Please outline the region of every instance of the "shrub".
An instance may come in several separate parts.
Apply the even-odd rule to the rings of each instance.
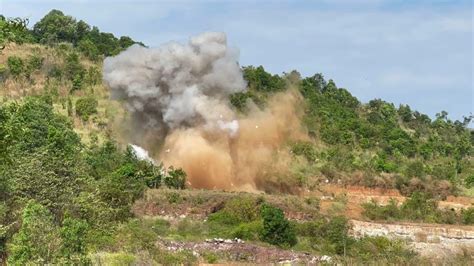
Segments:
[[[8,247],[9,255],[8,260],[8,264],[15,265],[37,264],[51,263],[58,257],[61,244],[61,240],[58,229],[54,224],[52,214],[43,206],[31,200],[27,204],[23,210],[22,215],[22,224],[20,230],[14,235],[10,245]]]
[[[404,220],[421,221],[433,223],[445,223],[450,224],[459,223],[462,219],[463,212],[460,216],[453,210],[449,209],[441,210],[437,208],[437,202],[424,193],[416,192],[399,207],[398,208],[396,200],[390,200],[389,204],[385,206],[380,206],[374,201],[361,205],[364,209],[363,214],[366,217],[373,220]]]
[[[119,225],[115,233],[115,243],[117,243],[117,248],[129,252],[133,252],[137,250],[150,250],[154,248],[154,244],[156,240],[157,235],[153,227],[153,222],[151,221],[135,219],[131,219],[126,222]]]
[[[85,97],[78,99],[76,102],[76,114],[80,117],[85,121],[87,121],[91,115],[96,114],[97,112],[98,101],[95,98],[91,97]]]
[[[95,85],[99,84],[102,78],[101,71],[96,67],[92,66],[91,68],[90,66],[86,74],[86,82],[90,85]]]
[[[246,240],[258,240],[260,234],[263,229],[262,221],[261,220],[257,220],[252,222],[247,223],[243,223],[239,225],[233,230],[231,234],[233,238],[238,238]]]
[[[179,189],[183,189],[185,188],[186,178],[186,173],[180,168],[175,169],[172,167],[168,170],[168,174],[164,177],[164,182],[167,187],[172,188]]]
[[[16,56],[9,56],[7,60],[7,64],[11,75],[16,78],[20,76],[23,73],[24,69],[24,63],[22,59]]]
[[[466,186],[470,188],[470,187],[474,187],[474,174],[471,175],[468,176],[468,178],[467,176],[465,180]]]
[[[27,68],[33,71],[41,69],[41,68],[43,64],[44,58],[39,56],[40,55],[32,55],[28,57],[27,64]]]
[[[63,75],[63,71],[59,66],[55,65],[53,65],[49,70],[47,76],[51,78],[61,79],[62,75]]]
[[[372,220],[384,220],[399,219],[401,215],[400,211],[398,207],[398,203],[395,199],[390,199],[389,203],[385,206],[380,206],[374,199],[370,202],[362,204],[363,210],[364,208],[363,215],[366,217]]]
[[[417,220],[421,221],[429,219],[437,219],[435,214],[437,210],[437,202],[431,199],[424,193],[414,192],[411,197],[402,204],[401,209],[405,218],[411,220]]]
[[[407,177],[420,177],[420,178],[424,177],[425,174],[424,167],[423,163],[419,161],[416,161],[409,163],[406,170],[405,173]]]
[[[0,64],[0,82],[3,82],[6,78],[8,74],[8,73],[7,69],[8,70],[6,65],[2,64]]]
[[[465,224],[471,225],[474,224],[474,207],[469,207],[469,208],[461,211],[462,223]]]
[[[215,213],[210,215],[209,218],[210,221],[217,222],[221,224],[234,225],[250,222],[257,220],[259,216],[258,202],[254,199],[250,197],[236,197],[226,202],[224,208]]]
[[[300,236],[309,238],[310,244],[312,248],[320,252],[342,255],[350,246],[355,241],[348,234],[350,226],[347,219],[342,216],[335,216],[330,219],[322,218],[318,218],[312,221],[300,223],[295,223],[296,232]]]
[[[74,81],[74,79],[78,80],[82,80],[84,77],[86,71],[85,70],[81,63],[80,64],[79,55],[76,53],[71,53],[66,56],[65,72],[66,76],[69,80]]]
[[[61,231],[60,229],[60,234],[63,241],[62,254],[68,258],[71,258],[72,255],[78,254],[82,255],[86,253],[86,246],[85,239],[87,231],[89,227],[86,221],[70,217],[66,217],[63,221]]]
[[[257,219],[259,215],[258,210],[258,205],[257,201],[253,198],[249,197],[239,197],[231,199],[227,202],[223,210],[226,212],[238,222],[249,222],[253,221]]]
[[[293,144],[291,148],[291,152],[296,155],[301,155],[305,157],[309,162],[315,162],[317,158],[317,153],[314,147],[310,142],[305,142],[301,141]]]
[[[347,219],[343,216],[336,216],[330,220],[327,226],[326,231],[327,238],[334,246],[335,252],[340,255],[345,254],[347,247],[350,243],[351,239],[348,235],[348,232],[350,227]]]
[[[72,89],[71,91],[79,90],[82,89],[83,85],[83,75],[78,73],[79,74],[75,74],[72,80]]]
[[[183,202],[184,198],[178,193],[174,191],[170,191],[169,193],[166,193],[166,197],[168,201],[168,203],[173,204],[179,204]]]
[[[374,237],[365,237],[360,239],[356,242],[351,245],[350,251],[350,255],[363,261],[384,260],[388,262],[393,263],[398,262],[404,264],[403,262],[412,258],[416,255],[414,252],[407,248],[404,242],[400,240],[390,240],[385,237],[378,236]]]
[[[248,98],[249,100],[249,96],[248,92],[240,92],[230,95],[230,102],[232,105],[233,106],[237,108],[237,110],[242,111],[245,109]]]
[[[263,204],[260,209],[260,213],[263,219],[263,227],[260,234],[260,237],[262,240],[271,244],[285,247],[289,247],[294,246],[297,242],[296,235],[294,229],[290,224],[288,220],[284,216],[284,214],[282,210],[276,207],[267,204]]]

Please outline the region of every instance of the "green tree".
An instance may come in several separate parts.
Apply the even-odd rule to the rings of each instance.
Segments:
[[[412,121],[413,120],[413,116],[411,108],[407,105],[402,105],[402,103],[399,107],[398,112],[397,110],[398,114],[399,115],[403,122],[407,123]]]
[[[32,98],[26,98],[22,104],[11,103],[6,109],[7,116],[3,122],[8,136],[8,145],[9,161],[7,167],[0,167],[0,176],[8,176],[8,184],[12,191],[11,199],[21,203],[33,199],[58,214],[68,206],[82,185],[80,170],[80,154],[81,146],[79,136],[73,131],[71,123],[67,118],[54,113],[52,106],[39,96]]]
[[[243,68],[244,76],[245,80],[247,80],[249,87],[258,91],[271,92],[282,91],[285,87],[285,83],[283,79],[277,75],[273,75],[265,71],[262,65],[256,68],[252,66],[248,66]]]
[[[462,223],[464,224],[473,225],[474,223],[474,207],[469,207],[469,208],[461,210]]]
[[[261,207],[260,213],[263,220],[263,229],[260,234],[262,240],[271,244],[280,246],[289,247],[294,246],[297,242],[296,235],[294,229],[289,222],[284,216],[284,214],[282,210],[276,207],[264,203]]]
[[[84,97],[77,100],[75,105],[76,115],[77,115],[83,119],[84,121],[88,120],[90,116],[97,113],[98,101],[94,97],[90,96],[86,97]]]
[[[186,175],[185,171],[180,168],[175,169],[171,166],[167,174],[164,178],[164,183],[170,188],[180,189],[184,189],[185,187],[186,179]]]
[[[66,217],[62,222],[62,226],[60,230],[60,235],[63,243],[62,248],[62,255],[70,259],[74,255],[86,255],[86,234],[89,227],[87,222],[83,220],[70,217]]]
[[[38,22],[33,26],[33,32],[38,41],[42,43],[51,44],[61,42],[74,42],[75,38],[76,28],[76,23],[75,19],[70,16],[67,16],[61,11],[53,9]]]
[[[37,264],[46,264],[51,263],[60,255],[59,252],[62,244],[58,228],[53,222],[53,217],[47,209],[34,201],[29,201],[23,210],[22,215],[22,222],[20,230],[14,235],[11,242],[8,246],[9,257],[8,258],[8,263],[14,265]]]
[[[73,82],[73,90],[77,90],[82,88],[84,78],[86,71],[85,69],[80,62],[78,54],[73,52],[73,53],[68,54],[66,58],[65,73],[67,78]]]
[[[87,38],[83,39],[78,43],[78,49],[87,57],[92,60],[98,60],[100,53],[93,41]]]
[[[327,231],[326,233],[329,240],[334,246],[336,253],[340,255],[344,255],[351,240],[348,236],[349,226],[347,218],[343,216],[337,216],[332,218],[327,226]]]
[[[16,56],[11,56],[7,58],[7,63],[10,73],[13,77],[17,78],[22,74],[24,73],[25,67],[24,63],[22,59]]]
[[[28,19],[17,18],[9,19],[6,18],[2,15],[0,15],[0,51],[4,49],[6,44],[9,42],[15,42],[21,44],[25,42],[31,42],[33,38],[32,37],[27,27],[28,23]]]

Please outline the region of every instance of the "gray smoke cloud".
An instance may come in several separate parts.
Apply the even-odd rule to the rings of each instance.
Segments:
[[[238,124],[231,109],[228,104],[228,96],[233,93],[244,91],[247,86],[238,63],[238,50],[227,47],[227,39],[225,33],[213,32],[207,32],[191,38],[187,44],[183,44],[172,42],[157,48],[148,48],[135,45],[114,57],[105,58],[103,72],[104,79],[111,89],[112,98],[125,100],[128,109],[132,114],[134,122],[143,129],[153,129],[166,134],[169,130],[198,126],[203,126],[211,129],[218,128],[227,131],[232,135],[238,130]]]

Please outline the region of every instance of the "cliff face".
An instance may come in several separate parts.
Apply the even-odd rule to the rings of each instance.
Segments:
[[[464,254],[470,254],[474,249],[474,226],[437,225],[429,224],[400,223],[392,224],[379,223],[351,220],[352,226],[352,233],[355,237],[370,236],[384,236],[390,238],[395,238],[404,239],[409,242],[413,249],[422,255],[437,258],[445,258],[449,256]]]

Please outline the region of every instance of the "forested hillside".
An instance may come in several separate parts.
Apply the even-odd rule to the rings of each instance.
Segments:
[[[115,263],[119,265],[241,261],[246,258],[220,257],[219,252],[203,252],[198,256],[186,250],[170,250],[156,243],[157,239],[173,241],[196,241],[211,237],[238,238],[259,245],[332,256],[342,262],[349,258],[362,263],[383,260],[397,263],[416,263],[424,260],[408,249],[404,243],[380,237],[353,238],[349,233],[350,226],[343,212],[320,213],[319,199],[303,194],[317,191],[322,184],[349,185],[397,190],[408,199],[402,204],[380,205],[376,202],[364,204],[365,218],[375,220],[395,220],[450,224],[474,224],[474,207],[455,211],[438,208],[437,202],[451,196],[474,196],[474,164],[473,157],[474,131],[468,127],[472,117],[467,114],[463,121],[453,121],[441,110],[433,119],[407,105],[396,106],[379,98],[363,104],[346,89],[337,87],[336,82],[318,74],[304,78],[296,71],[276,75],[266,72],[264,67],[244,66],[242,70],[249,90],[231,95],[229,102],[239,115],[245,116],[255,106],[264,110],[273,95],[289,91],[297,93],[303,130],[310,137],[285,143],[282,148],[288,150],[292,156],[287,163],[288,172],[273,174],[257,185],[262,195],[205,191],[208,196],[194,195],[194,189],[187,185],[185,171],[139,159],[124,138],[129,130],[120,126],[129,116],[122,103],[110,99],[109,89],[102,81],[102,66],[104,58],[116,55],[133,45],[145,45],[126,36],[118,37],[70,17],[57,10],[53,10],[31,27],[25,19],[0,17],[0,200],[0,264],[23,265],[30,263],[85,264]],[[137,209],[151,199],[153,204],[192,205],[197,209],[217,199],[201,222],[190,219],[173,221],[144,215]],[[296,210],[312,214],[303,220],[289,220],[284,214]]]

